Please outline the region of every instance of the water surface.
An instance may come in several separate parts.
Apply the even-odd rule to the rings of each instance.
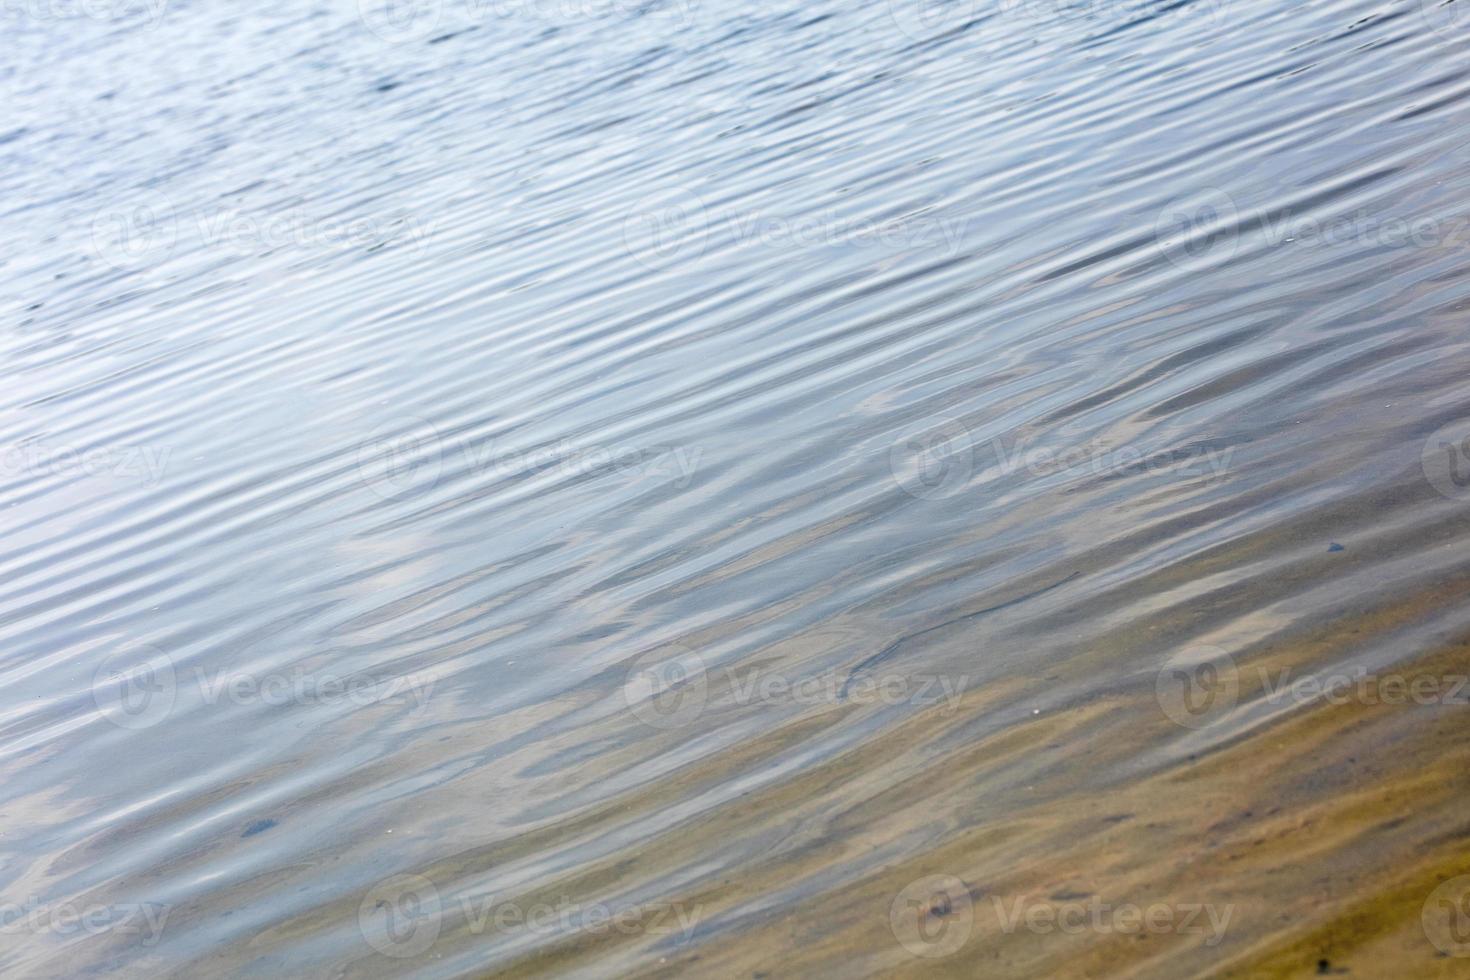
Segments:
[[[1470,243],[1466,12],[1428,2],[837,3],[338,3],[175,0],[165,5],[7,7],[0,133],[0,378],[0,969],[8,976],[907,976],[1454,975],[1470,952],[1467,800],[1470,549]],[[1163,909],[1133,930],[1117,914]]]

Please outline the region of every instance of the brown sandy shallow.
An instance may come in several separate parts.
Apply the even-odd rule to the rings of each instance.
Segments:
[[[651,846],[623,849],[513,897],[527,905],[559,894],[604,895],[632,881],[696,880],[688,887],[663,888],[658,897],[698,912],[690,938],[607,932],[542,942],[494,975],[707,975],[725,977],[856,975],[1235,977],[1470,975],[1470,943],[1433,924],[1431,895],[1440,884],[1470,872],[1470,688],[1444,703],[1415,704],[1372,683],[1338,704],[1321,700],[1270,710],[1263,678],[1339,664],[1345,650],[1392,648],[1437,613],[1463,602],[1467,581],[1453,577],[1382,595],[1239,655],[1239,709],[1228,723],[1190,733],[1169,717],[1156,692],[1132,680],[1014,723],[977,730],[975,719],[995,716],[1066,674],[1101,676],[1136,657],[1142,631],[1170,632],[1170,616],[1106,633],[1038,677],[1000,677],[968,689],[958,710],[914,713],[871,737],[660,832]],[[770,765],[861,709],[847,705],[798,716],[562,823],[420,869],[435,883],[462,880],[544,847],[653,814]],[[1456,636],[1423,643],[1383,676],[1435,679],[1446,696],[1470,666],[1470,644]],[[1130,905],[1161,916],[1154,928],[1103,915],[1110,928],[1006,925],[1002,918],[1018,909]],[[488,936],[446,919],[437,951],[471,950]],[[601,761],[615,769],[644,755],[646,742],[614,748]],[[737,869],[715,858],[734,841],[754,842]],[[727,866],[718,880],[686,871],[717,864]],[[384,964],[359,960],[362,974],[378,973]],[[664,734],[670,752],[687,735]]]
[[[1380,703],[1378,698],[1303,706],[1206,752],[1138,769],[1177,728],[1146,696],[1105,696],[935,754],[947,731],[1018,693],[1013,680],[970,691],[954,715],[918,714],[881,737],[662,834],[658,846],[588,867],[514,897],[526,905],[556,894],[600,894],[631,877],[654,878],[690,866],[734,838],[764,827],[766,852],[727,878],[661,896],[698,911],[699,924],[687,944],[642,933],[581,935],[546,943],[494,975],[637,974],[659,976],[951,975],[968,977],[1227,976],[1466,976],[1470,962],[1435,946],[1422,920],[1426,902],[1439,883],[1469,872],[1470,706]],[[795,720],[719,758],[718,767],[675,776],[619,802],[619,811],[659,808],[777,755],[832,721],[830,713]],[[1164,907],[1155,928],[1129,928],[1127,920],[1106,918],[1115,928],[1005,927],[1001,917],[1019,907]],[[429,879],[446,883],[513,858],[509,846],[475,850],[422,870]],[[1470,655],[1464,643],[1449,643],[1396,670],[1404,676],[1456,676]],[[435,948],[442,953],[487,940],[448,920]],[[1411,605],[1360,619],[1351,629],[1387,629],[1416,612]],[[1314,652],[1310,643],[1273,654],[1277,662],[1308,659]],[[549,840],[534,835],[518,840],[515,851],[546,846]],[[368,959],[356,965],[369,974],[385,965]],[[1242,681],[1242,702],[1261,693]],[[586,831],[563,824],[556,836]]]
[[[1445,693],[1470,671],[1470,646],[1456,617],[1470,591],[1470,574],[1420,563],[1371,589],[1360,579],[1390,567],[1407,532],[1390,528],[1382,546],[1357,545],[1346,557],[1256,534],[1098,592],[1047,588],[1073,573],[1053,566],[975,598],[965,607],[919,629],[924,645],[898,646],[873,670],[969,676],[956,703],[888,710],[850,698],[811,707],[738,704],[719,670],[710,669],[707,707],[689,726],[652,727],[624,702],[625,663],[565,696],[493,717],[468,718],[451,702],[428,739],[416,728],[394,756],[311,785],[282,824],[331,808],[359,822],[305,859],[221,884],[206,902],[179,902],[168,921],[176,936],[220,922],[222,908],[268,907],[271,917],[176,973],[162,956],[151,962],[167,975],[244,975],[267,968],[287,950],[319,949],[333,976],[677,976],[1237,977],[1470,975],[1470,939],[1445,928],[1435,889],[1470,870],[1470,685],[1451,703],[1410,703],[1371,684],[1343,701],[1273,702],[1266,678],[1341,671],[1361,662],[1382,676],[1435,679]],[[888,651],[893,628],[852,615],[747,654],[742,664],[845,677],[872,658],[853,649]],[[411,955],[375,949],[363,927],[376,885],[405,873],[432,884],[443,901],[431,946]],[[1156,684],[1161,666],[1199,641],[1231,649],[1237,683],[1230,710],[1185,720]],[[528,908],[573,900],[635,910],[627,928],[533,932],[470,919],[463,898]],[[270,834],[169,853],[141,884],[205,872],[225,855],[253,853]],[[1454,541],[1458,523],[1418,519],[1407,535]],[[1100,577],[1117,558],[1102,552],[1071,564]],[[1398,512],[1364,504],[1352,516],[1391,525]],[[351,882],[330,880],[338,861],[364,868]],[[1470,923],[1470,881],[1450,895]],[[1160,917],[1144,927],[1126,916],[1128,906]],[[306,894],[304,911],[283,907],[280,895]],[[692,636],[691,649],[717,649],[720,637]],[[687,933],[667,914],[670,905],[690,917]],[[1405,509],[1424,504],[1422,491],[1400,495]],[[92,855],[81,848],[59,859],[83,865]],[[360,798],[374,804],[344,811],[335,801]],[[124,831],[107,830],[91,844],[98,849]],[[349,740],[311,749],[351,751]]]
[[[1436,718],[1405,720],[1401,707],[1334,706],[1304,713],[1263,737],[1242,740],[1204,760],[1189,762],[1101,794],[1075,788],[1106,757],[1128,751],[1129,733],[1108,722],[1120,705],[1102,704],[979,743],[927,773],[926,820],[916,829],[908,812],[869,825],[861,840],[823,846],[819,841],[748,870],[737,883],[680,896],[710,915],[749,896],[909,833],[927,833],[946,840],[917,862],[896,864],[790,913],[755,918],[688,955],[669,955],[660,976],[695,968],[723,976],[796,976],[821,971],[970,976],[1300,976],[1346,967],[1358,976],[1465,976],[1467,964],[1434,948],[1420,919],[1424,903],[1439,882],[1470,871],[1470,814],[1463,809],[1470,758],[1466,710],[1432,708]],[[1194,903],[1231,907],[1230,923],[1219,943],[1207,944],[1211,934],[1074,935],[1003,932],[993,901],[1078,901],[1094,895],[1111,904],[1170,905],[1183,917]],[[950,927],[970,933],[959,949],[946,957],[916,957],[901,947],[890,906],[908,883],[928,875],[952,875],[965,883],[971,908]],[[762,811],[795,809],[827,780],[838,786],[875,758],[847,760],[746,804],[750,810],[689,828],[688,845],[693,850]],[[521,962],[518,975],[550,974],[595,965],[612,950],[586,936]],[[1009,760],[1043,743],[1050,748],[1055,765],[1020,792],[1003,777]],[[1464,663],[1458,647],[1421,665]],[[901,782],[890,791],[895,802],[907,789]]]

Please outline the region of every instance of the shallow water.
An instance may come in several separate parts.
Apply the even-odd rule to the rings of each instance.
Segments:
[[[769,3],[425,0],[417,5],[116,3],[5,8],[0,377],[0,970],[9,976],[905,975],[1456,975],[1470,954],[1467,797],[1470,592],[1469,10],[1427,2]]]

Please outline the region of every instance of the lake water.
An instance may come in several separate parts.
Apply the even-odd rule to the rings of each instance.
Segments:
[[[1417,0],[725,3],[714,0],[265,0],[19,0],[4,7],[0,134],[0,971],[8,977],[908,976],[1463,976],[1470,942],[1470,381],[1470,4]]]

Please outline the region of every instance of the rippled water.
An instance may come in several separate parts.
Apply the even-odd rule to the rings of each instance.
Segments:
[[[9,976],[907,975],[1009,976],[1460,975],[1470,951],[1469,742],[1470,311],[1470,10],[1464,3],[1234,0],[1004,3],[421,0],[415,5],[27,0],[4,7],[0,378],[0,971]]]

